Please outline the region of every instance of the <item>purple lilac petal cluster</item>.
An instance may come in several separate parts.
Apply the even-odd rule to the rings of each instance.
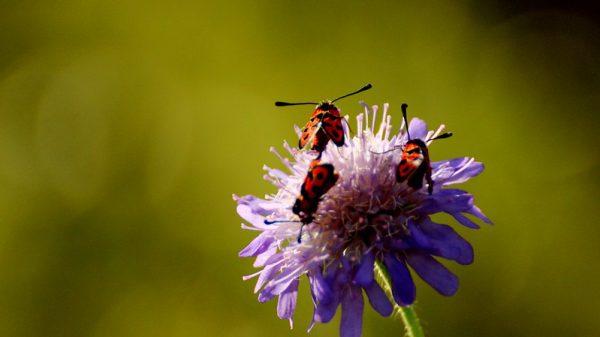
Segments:
[[[384,104],[380,122],[376,123],[378,106],[369,107],[361,102],[365,111],[357,116],[356,136],[351,137],[345,125],[346,145],[338,148],[330,143],[320,157],[323,162],[332,163],[339,177],[335,186],[322,197],[313,222],[304,227],[301,241],[296,240],[301,227],[299,222],[285,222],[268,225],[264,221],[281,219],[298,220],[291,210],[315,153],[296,149],[284,143],[288,156],[281,155],[272,147],[272,152],[278,156],[287,172],[265,166],[265,179],[277,187],[277,192],[262,199],[251,195],[234,198],[237,203],[237,212],[247,222],[241,227],[258,232],[258,236],[238,254],[243,257],[255,257],[254,267],[259,268],[257,272],[243,279],[257,277],[255,290],[261,303],[278,297],[277,314],[280,319],[289,319],[291,326],[297,299],[299,281],[302,275],[307,276],[314,307],[313,324],[329,322],[341,305],[340,336],[345,337],[361,336],[365,295],[372,308],[382,315],[387,317],[392,313],[394,306],[376,279],[374,272],[375,262],[383,264],[389,275],[393,300],[397,305],[406,306],[415,302],[416,292],[412,271],[442,295],[451,296],[458,290],[458,278],[435,257],[454,261],[463,265],[473,263],[473,247],[450,226],[433,222],[431,215],[442,212],[449,214],[466,227],[475,228],[479,227],[468,215],[488,223],[492,222],[474,205],[473,198],[467,191],[445,187],[464,182],[483,171],[483,164],[469,157],[432,162],[433,193],[429,195],[426,188],[415,190],[396,181],[395,173],[401,154],[400,147],[408,141],[403,122],[398,133],[393,134],[388,105]],[[426,140],[434,138],[444,129],[443,125],[435,131],[429,131],[422,120],[413,117],[408,127],[411,137]]]

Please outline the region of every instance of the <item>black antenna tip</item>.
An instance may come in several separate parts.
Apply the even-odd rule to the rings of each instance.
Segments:
[[[454,134],[451,132],[447,132],[445,133],[440,135],[436,137],[429,139],[432,140],[436,140],[448,138],[452,136]]]
[[[372,86],[371,84],[368,84],[358,90],[353,92],[339,97],[331,101],[332,103],[337,101],[343,98],[354,95],[369,89],[373,87]]]
[[[407,118],[407,109],[408,105],[405,103],[404,102],[401,106],[404,121],[406,130],[406,135],[407,133],[408,140],[412,140],[411,139],[409,131],[409,124]]]
[[[319,103],[311,102],[306,102],[294,103],[277,101],[275,102],[275,106],[283,106],[300,105],[315,105]]]

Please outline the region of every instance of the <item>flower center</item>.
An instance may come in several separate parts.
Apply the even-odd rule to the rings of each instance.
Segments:
[[[410,204],[402,203],[395,203],[396,208],[375,210],[370,207],[363,207],[354,204],[344,205],[339,211],[320,214],[313,228],[317,233],[314,239],[318,245],[322,245],[324,250],[329,251],[332,258],[337,259],[341,254],[352,262],[360,262],[363,256],[368,250],[385,251],[389,249],[386,245],[393,241],[401,240],[408,235],[407,221],[410,216]]]

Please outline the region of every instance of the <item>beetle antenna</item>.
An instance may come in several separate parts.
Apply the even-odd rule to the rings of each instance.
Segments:
[[[431,141],[435,140],[448,138],[452,136],[454,134],[451,132],[447,132],[445,133],[440,135],[433,138],[431,138],[427,141]]]
[[[320,103],[310,102],[306,102],[292,103],[288,102],[276,101],[274,106],[281,106],[302,105],[317,105]],[[332,102],[332,103],[336,101],[349,96],[354,95],[363,91],[365,91],[372,88],[372,84],[368,84],[356,91],[342,96],[337,98],[330,102]]]
[[[371,153],[376,154],[383,154],[394,151],[400,149],[404,148],[402,147],[404,146],[394,146],[394,148],[387,150],[383,152],[377,152],[370,150]]]
[[[407,109],[408,105],[405,103],[403,103],[401,107],[403,115],[403,118],[405,122],[407,137],[408,135],[408,140],[412,140],[411,139],[409,131],[409,127],[407,119]]]
[[[300,105],[316,105],[320,103],[309,102],[293,103],[277,101],[275,102],[275,106],[283,106]]]
[[[366,85],[360,89],[354,92],[344,95],[333,100],[332,103],[336,101],[349,96],[354,95],[372,88],[372,85],[370,84],[368,84]]]

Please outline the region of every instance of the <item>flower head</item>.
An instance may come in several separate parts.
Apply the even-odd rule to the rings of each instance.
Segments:
[[[301,151],[284,144],[291,160],[270,149],[277,155],[289,172],[267,167],[265,178],[278,188],[278,192],[263,199],[252,196],[234,197],[239,215],[250,224],[241,226],[261,233],[239,253],[243,257],[256,257],[254,266],[260,268],[258,272],[245,278],[258,277],[255,290],[261,303],[278,296],[277,314],[282,319],[289,319],[291,325],[296,303],[299,278],[307,274],[314,306],[313,324],[327,322],[333,318],[338,306],[342,307],[340,332],[342,337],[360,336],[362,328],[363,292],[373,308],[383,316],[391,315],[394,306],[374,276],[375,263],[384,265],[390,277],[393,301],[402,307],[415,302],[416,290],[408,265],[422,279],[443,295],[452,296],[458,289],[458,278],[433,256],[465,264],[473,263],[473,248],[449,226],[433,222],[429,215],[441,212],[448,213],[464,226],[478,228],[477,224],[464,214],[469,214],[486,222],[490,222],[474,204],[472,196],[463,190],[444,188],[448,185],[463,182],[481,173],[484,165],[468,157],[447,160],[431,163],[432,192],[428,194],[428,188],[415,188],[406,183],[399,183],[396,174],[403,153],[399,149],[408,142],[407,131],[392,135],[391,116],[387,113],[388,105],[384,105],[382,118],[375,132],[377,105],[370,108],[363,104],[365,111],[357,116],[356,136],[351,137],[345,126],[346,145],[338,148],[329,144],[320,156],[321,162],[332,164],[338,177],[334,186],[321,197],[310,222],[304,226],[301,239],[297,240],[302,225],[292,210],[311,164],[317,154],[313,151]],[[408,128],[411,139],[421,139],[427,146],[444,129],[443,125],[433,133],[421,119],[413,118]],[[264,221],[291,220],[272,224]]]

